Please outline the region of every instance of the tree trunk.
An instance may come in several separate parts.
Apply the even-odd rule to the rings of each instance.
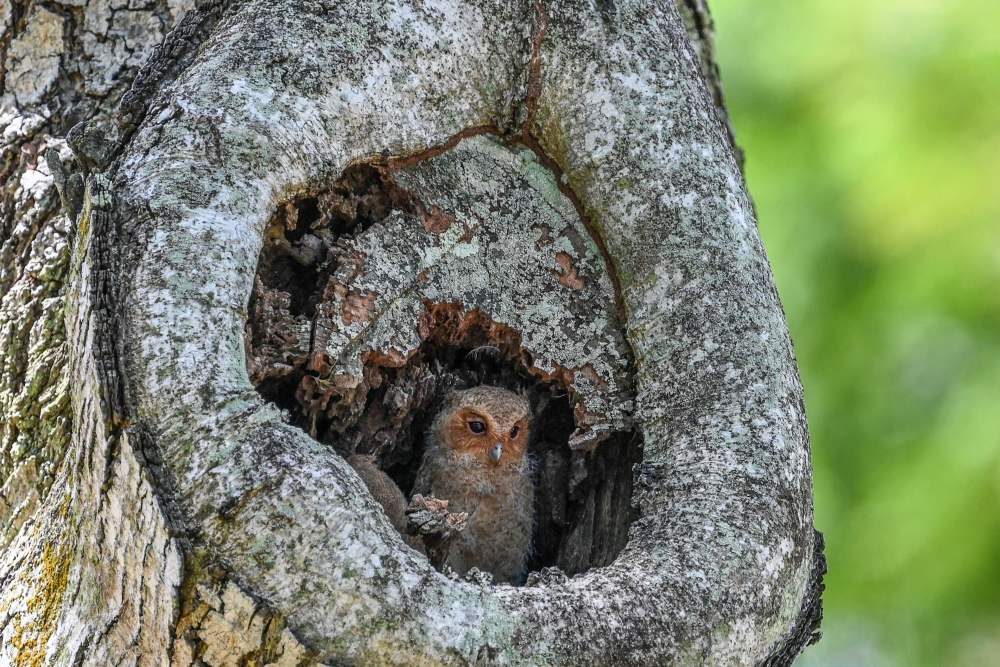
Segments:
[[[1,2],[3,213],[0,230],[0,665],[623,664],[788,664],[817,636],[824,565],[821,540],[814,530],[808,435],[794,357],[725,114],[705,3],[418,0],[339,2],[288,0],[115,2]],[[542,495],[565,527],[548,565],[519,587],[445,577],[405,544],[336,448],[370,424],[371,398],[411,371],[428,347],[473,331],[510,358],[525,380],[562,390],[572,411],[565,445],[552,445]],[[341,262],[316,285],[271,285],[262,274],[275,233],[287,251],[297,215],[347,169],[370,164],[391,189],[393,211],[334,242]],[[280,311],[281,337],[261,332],[255,313]],[[307,286],[311,310],[294,313],[288,295]],[[277,376],[300,380],[291,408]],[[412,426],[413,392],[393,418]],[[317,418],[337,433],[324,440]]]

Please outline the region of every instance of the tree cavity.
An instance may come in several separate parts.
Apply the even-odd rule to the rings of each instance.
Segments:
[[[289,421],[344,456],[369,454],[409,498],[423,453],[425,434],[447,392],[486,383],[521,392],[532,404],[533,422],[529,454],[533,461],[535,491],[534,522],[528,586],[547,576],[571,575],[611,563],[627,541],[628,527],[637,514],[631,504],[634,466],[641,461],[641,440],[634,430],[616,431],[589,449],[572,449],[568,443],[577,426],[565,369],[545,373],[535,367],[518,331],[494,320],[480,309],[456,302],[420,300],[416,325],[419,342],[413,349],[360,349],[357,368],[346,370],[319,345],[331,324],[327,304],[336,301],[338,323],[368,322],[376,295],[345,293],[344,266],[360,260],[348,240],[364,235],[394,215],[404,215],[426,230],[451,223],[447,212],[423,206],[417,197],[397,185],[388,169],[371,165],[352,167],[326,188],[280,206],[268,224],[250,301],[246,335],[248,376],[261,395],[286,411]]]

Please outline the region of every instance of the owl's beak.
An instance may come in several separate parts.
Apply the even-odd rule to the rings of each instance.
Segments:
[[[490,448],[489,453],[489,458],[494,464],[498,464],[502,455],[503,449],[503,443],[498,441]]]

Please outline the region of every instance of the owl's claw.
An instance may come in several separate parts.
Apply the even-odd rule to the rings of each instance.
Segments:
[[[417,494],[411,500],[406,510],[407,532],[422,537],[428,557],[433,565],[439,569],[446,559],[450,543],[457,534],[466,528],[469,518],[466,512],[454,513],[448,512],[448,501],[432,497],[427,497]]]
[[[406,510],[407,524],[407,533],[425,536],[435,536],[441,539],[448,539],[456,533],[465,529],[469,516],[467,512],[453,513],[448,511],[448,501],[428,496],[417,494],[413,498]]]

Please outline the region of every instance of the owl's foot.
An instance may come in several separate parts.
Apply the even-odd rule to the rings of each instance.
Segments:
[[[428,557],[433,565],[439,569],[447,556],[449,546],[454,536],[466,528],[469,516],[467,512],[453,513],[448,511],[448,501],[428,496],[417,494],[411,500],[405,512],[407,521],[407,533],[422,536]]]
[[[407,532],[411,534],[426,536],[437,536],[441,538],[448,538],[465,529],[468,519],[468,512],[453,513],[448,511],[449,501],[428,496],[417,494],[411,500],[405,511],[407,520]]]

